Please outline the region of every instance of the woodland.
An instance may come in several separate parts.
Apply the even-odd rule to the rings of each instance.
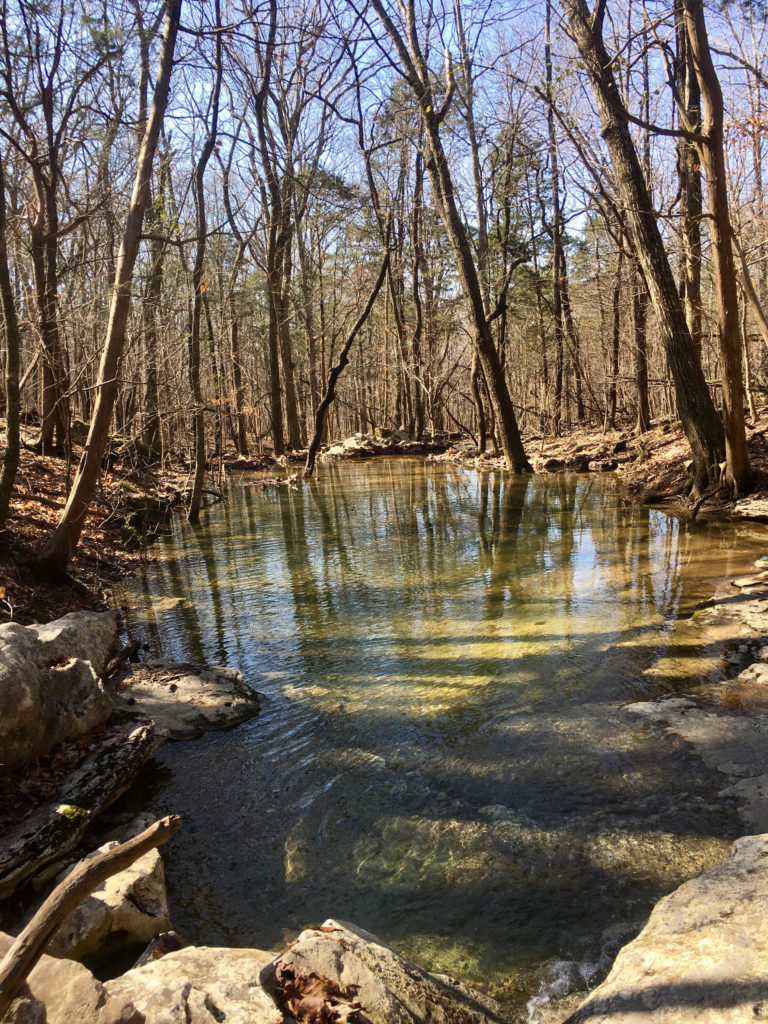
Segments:
[[[62,573],[75,552],[111,448],[119,442],[137,463],[186,463],[192,473],[187,518],[198,520],[208,465],[226,450],[245,458],[307,451],[306,476],[322,441],[356,432],[438,439],[459,433],[500,451],[510,471],[530,470],[524,435],[565,436],[573,428],[646,430],[661,418],[679,419],[691,449],[691,494],[747,494],[754,482],[746,438],[768,388],[768,253],[765,168],[768,11],[758,2],[599,0],[591,11],[584,0],[400,0],[212,0],[208,3],[132,0],[3,0],[0,21],[0,274],[6,430],[0,493],[0,522],[7,517],[22,448],[67,460],[68,498],[35,558],[41,574]]]

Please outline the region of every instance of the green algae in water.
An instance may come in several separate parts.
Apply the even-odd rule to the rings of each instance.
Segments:
[[[513,1001],[525,1001],[557,959],[599,961],[602,948],[637,930],[660,895],[723,857],[740,824],[717,797],[717,785],[683,743],[653,733],[623,710],[625,705],[694,683],[713,653],[698,622],[677,623],[713,592],[714,581],[765,547],[753,529],[740,548],[733,528],[708,523],[687,527],[650,509],[627,507],[604,481],[586,477],[513,478],[404,461],[324,468],[310,487],[260,490],[239,482],[199,531],[179,527],[132,592],[123,594],[130,636],[147,640],[157,655],[234,664],[268,699],[259,717],[230,733],[160,749],[170,779],[155,799],[154,813],[181,812],[185,828],[166,854],[175,928],[196,941],[274,948],[303,927],[331,916],[355,922],[428,967],[461,977]],[[661,656],[676,667],[662,679],[652,673]]]

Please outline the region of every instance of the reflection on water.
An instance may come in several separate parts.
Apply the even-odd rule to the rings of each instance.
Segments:
[[[234,664],[269,699],[261,716],[236,730],[159,751],[173,778],[156,799],[156,811],[183,814],[183,832],[167,853],[175,927],[197,941],[272,948],[301,927],[330,915],[356,922],[428,965],[482,984],[501,997],[523,1000],[554,958],[590,959],[640,923],[657,896],[721,857],[738,826],[689,751],[672,739],[659,743],[621,708],[694,676],[707,644],[691,624],[681,645],[675,620],[713,592],[711,579],[727,572],[735,534],[721,526],[686,527],[652,510],[625,507],[602,481],[589,477],[512,478],[501,474],[484,475],[405,460],[326,469],[309,487],[266,490],[235,482],[225,507],[211,511],[205,528],[180,527],[125,600],[129,632],[169,656]],[[646,674],[660,654],[680,643],[677,677]]]

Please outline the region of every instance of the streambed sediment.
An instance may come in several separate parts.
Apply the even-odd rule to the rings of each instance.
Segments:
[[[714,593],[723,568],[738,575],[765,547],[761,528],[726,524],[685,524],[627,503],[603,479],[559,476],[526,481],[405,461],[329,468],[308,488],[256,492],[245,482],[231,486],[227,508],[211,511],[206,531],[174,536],[125,601],[129,631],[172,657],[232,664],[268,699],[259,718],[229,734],[164,751],[154,778],[153,808],[180,811],[189,824],[183,845],[168,854],[176,926],[194,939],[276,949],[306,924],[331,916],[359,922],[413,958],[522,1004],[564,964],[607,963],[625,938],[637,931],[659,895],[726,856],[731,840],[743,831],[735,801],[724,803],[712,778],[686,740],[663,736],[625,709],[630,704],[689,692],[709,657],[707,625],[680,621]],[[674,655],[681,627],[689,632],[677,672],[653,673],[662,653]]]

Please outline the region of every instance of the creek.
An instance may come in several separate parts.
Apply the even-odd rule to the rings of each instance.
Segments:
[[[356,923],[429,968],[456,976],[521,1006],[543,986],[585,984],[642,925],[656,899],[722,858],[741,827],[735,811],[717,798],[717,783],[683,742],[657,736],[625,709],[629,703],[694,689],[703,673],[728,672],[723,652],[690,615],[723,581],[766,550],[765,528],[686,523],[625,501],[610,481],[590,475],[522,478],[400,459],[325,467],[308,486],[263,489],[257,478],[234,480],[198,530],[179,523],[120,594],[130,638],[146,640],[154,656],[235,665],[266,698],[261,715],[235,730],[161,748],[145,781],[152,810],[182,814],[183,829],[165,853],[175,929],[198,943],[275,948],[328,915]]]

